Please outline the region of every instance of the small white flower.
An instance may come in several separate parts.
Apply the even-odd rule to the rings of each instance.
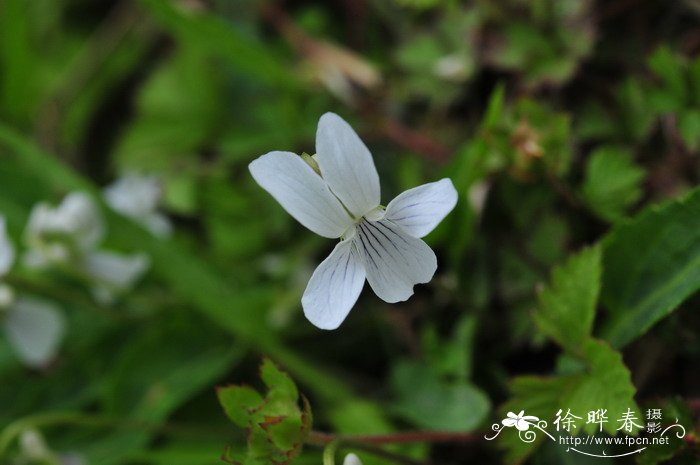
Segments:
[[[104,238],[105,228],[102,218],[97,207],[87,194],[80,192],[75,192],[66,196],[60,205],[55,208],[46,203],[39,203],[32,210],[25,231],[25,240],[30,248],[30,252],[25,259],[29,265],[44,267],[53,264],[70,262],[93,250]]]
[[[366,279],[377,296],[389,303],[405,301],[412,295],[414,284],[430,282],[436,270],[437,262],[434,252],[420,238],[428,234],[456,206],[457,194],[451,181],[446,179],[416,187],[400,194],[385,207],[380,207],[380,189],[379,178],[370,152],[351,127],[337,115],[328,112],[320,118],[316,136],[316,153],[314,157],[321,175],[295,153],[277,151],[268,153],[251,162],[249,169],[256,182],[266,190],[300,223],[323,237],[341,239],[329,256],[315,270],[301,299],[306,317],[316,326],[323,329],[335,329],[343,322],[359,296]]]
[[[510,412],[507,413],[507,418],[502,420],[502,424],[507,427],[511,427],[515,426],[519,431],[527,431],[532,421],[537,422],[540,418],[533,416],[524,416],[524,409],[517,414]]]
[[[59,265],[85,276],[92,281],[94,298],[102,303],[110,303],[116,294],[129,289],[141,276],[149,266],[149,258],[142,254],[126,255],[97,250],[105,234],[105,226],[97,206],[88,194],[76,192],[68,195],[57,208],[44,203],[39,204],[32,210],[25,232],[25,239],[30,249],[25,256],[25,261],[29,266],[44,268],[54,265]]]
[[[158,205],[162,195],[161,185],[156,177],[133,173],[129,173],[115,181],[104,189],[104,198],[110,207],[123,215],[132,219],[146,228],[154,235],[160,237],[168,237],[172,232],[172,226],[167,217],[157,211]]]
[[[65,321],[63,315],[54,305],[36,298],[21,295],[17,297],[13,289],[8,285],[2,282],[2,278],[8,273],[14,261],[15,253],[14,248],[7,236],[4,217],[0,217],[0,319],[5,334],[11,346],[21,361],[26,365],[33,368],[41,368],[47,365],[55,356],[65,331]]]
[[[353,453],[350,453],[345,456],[343,463],[343,465],[362,465],[362,463],[357,455]]]
[[[110,252],[97,251],[86,256],[83,265],[85,271],[96,280],[93,290],[93,294],[97,301],[106,304],[112,303],[115,295],[130,289],[149,267],[151,260],[144,254],[123,255]]]

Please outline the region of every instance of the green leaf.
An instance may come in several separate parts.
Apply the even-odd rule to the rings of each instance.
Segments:
[[[21,0],[6,0],[0,3],[0,69],[2,69],[2,79],[0,79],[0,115],[6,118],[25,123],[31,120],[37,101],[39,86],[37,79],[37,71],[40,63],[38,55],[33,47],[34,39],[32,35],[30,13],[32,9],[32,3]]]
[[[505,86],[500,82],[493,91],[489,99],[486,111],[481,124],[483,130],[488,130],[494,128],[501,120],[503,115],[505,103]]]
[[[619,433],[618,429],[623,423],[616,421],[630,408],[637,419],[635,423],[644,424],[634,397],[636,391],[630,380],[630,374],[623,362],[621,355],[604,342],[591,339],[586,343],[582,354],[583,368],[572,374],[549,377],[524,376],[515,378],[511,382],[512,398],[499,409],[504,418],[508,411],[517,413],[524,409],[525,415],[533,415],[549,424],[548,432],[556,436],[557,432],[553,421],[561,408],[563,417],[569,409],[572,414],[581,418],[575,420],[576,428],[571,429],[572,436],[582,431],[593,435],[601,426],[596,423],[587,423],[588,412],[600,409],[606,409],[607,423],[603,423],[602,430],[614,436]],[[534,443],[526,444],[518,436],[517,431],[506,430],[502,434],[502,444],[507,450],[507,463],[521,463],[544,441],[550,441],[541,432]]]
[[[526,415],[535,416],[550,423],[561,404],[560,400],[562,393],[566,391],[569,380],[563,377],[520,376],[511,380],[510,384],[511,398],[499,408],[501,418],[505,418],[508,412],[518,413],[523,410]],[[497,440],[506,451],[506,463],[515,464],[521,463],[536,450],[547,437],[541,433],[536,436],[535,443],[526,443],[521,440],[517,431],[511,428],[502,432]]]
[[[700,109],[688,109],[678,115],[678,124],[679,130],[684,142],[689,149],[694,152],[700,149]]]
[[[281,57],[271,51],[269,47],[239,30],[233,25],[222,20],[219,16],[203,13],[191,14],[184,8],[178,8],[174,3],[158,0],[141,0],[140,2],[153,16],[159,22],[180,41],[221,57],[241,72],[258,81],[268,84],[289,88],[299,84],[294,74],[290,74]]]
[[[247,448],[246,452],[235,457],[231,454],[231,460],[247,464],[270,463],[288,463],[300,453],[305,439],[311,428],[312,420],[310,404],[304,399],[303,411],[298,405],[299,395],[296,386],[290,377],[282,371],[269,359],[264,359],[260,370],[262,380],[269,389],[264,398],[254,390],[246,386],[230,386],[217,390],[219,400],[228,417],[237,425],[246,428]]]
[[[245,386],[225,386],[217,389],[217,397],[225,412],[229,419],[239,426],[244,428],[248,423],[248,418],[252,409],[259,407],[263,400],[262,396],[252,388]]]
[[[609,312],[608,320],[600,333],[615,347],[622,347],[644,333],[654,324],[677,308],[684,300],[700,288],[700,189],[696,189],[684,198],[649,208],[631,220],[617,227],[604,241],[604,268],[601,300]]]
[[[590,337],[597,302],[600,290],[601,272],[601,252],[599,246],[584,250],[571,258],[562,266],[555,268],[552,274],[551,283],[539,296],[539,307],[533,315],[534,319],[540,330],[567,350],[574,353],[580,353],[586,340]]]
[[[433,367],[440,376],[461,380],[469,379],[471,372],[474,341],[477,324],[476,316],[470,314],[465,316],[456,323],[450,339],[445,340],[438,332],[434,326],[427,326],[422,335],[422,346],[429,364]]]
[[[616,434],[618,428],[623,424],[617,421],[629,408],[634,412],[638,424],[644,423],[634,399],[636,390],[631,381],[629,371],[623,362],[621,355],[604,342],[596,340],[591,340],[586,344],[584,357],[589,370],[572,376],[568,389],[563,393],[560,406],[564,411],[568,408],[582,418],[581,428],[589,434],[594,434],[601,426],[594,423],[586,423],[588,412],[603,409],[607,410],[608,422],[603,424],[603,430],[612,435]]]
[[[641,195],[641,183],[645,174],[644,170],[631,162],[629,154],[621,149],[613,147],[604,147],[596,150],[589,158],[586,168],[586,175],[581,189],[583,197],[589,207],[600,217],[609,221],[615,221],[623,217],[627,208],[639,199]]]
[[[290,377],[282,371],[269,359],[265,358],[260,369],[261,373],[261,378],[269,390],[266,400],[266,413],[277,415],[287,415],[293,413],[298,410],[297,404],[299,395],[296,386]]]
[[[198,149],[212,138],[219,126],[224,114],[221,98],[222,93],[220,76],[210,59],[198,49],[191,47],[183,47],[161,64],[140,89],[137,102],[139,116],[132,121],[119,143],[115,156],[119,162],[133,169],[156,169],[163,172],[172,165],[174,157],[180,158]]]
[[[637,465],[654,465],[658,463],[683,463],[678,456],[677,461],[672,462],[668,461],[673,457],[680,454],[682,450],[693,450],[683,438],[679,438],[675,433],[679,431],[679,427],[673,427],[663,436],[669,439],[668,444],[651,444],[637,459]],[[693,412],[684,401],[679,398],[660,401],[659,399],[654,399],[647,405],[641,406],[644,408],[661,409],[662,413],[662,421],[663,427],[676,423],[686,428],[694,424],[693,416]]]
[[[391,382],[398,396],[398,401],[395,406],[396,412],[419,427],[440,431],[470,431],[474,429],[482,422],[489,410],[489,400],[481,391],[466,381],[448,382],[442,381],[429,366],[416,362],[405,361],[398,364],[393,370]]]
[[[648,62],[649,66],[662,80],[664,85],[671,93],[677,103],[677,108],[684,106],[687,99],[688,91],[685,80],[685,64],[681,58],[673,53],[668,47],[662,46],[657,49],[650,57]]]

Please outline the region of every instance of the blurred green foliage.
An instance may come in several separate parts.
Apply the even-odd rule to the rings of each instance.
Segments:
[[[646,408],[663,408],[665,425],[677,418],[697,438],[700,335],[696,293],[700,285],[700,190],[700,69],[697,2],[540,0],[361,0],[352,2],[183,0],[1,0],[0,5],[0,210],[20,259],[0,283],[56,303],[67,318],[67,333],[53,361],[40,371],[23,367],[5,336],[0,337],[0,464],[210,464],[222,458],[250,463],[320,463],[341,452],[356,451],[365,465],[396,463],[396,454],[419,463],[587,463],[540,438],[526,445],[512,429],[490,443],[482,437],[510,411],[536,415],[551,424],[558,409],[585,412],[607,407],[611,421],[604,432],[615,435],[618,416],[630,407],[641,418]],[[340,330],[318,331],[303,318],[299,300],[312,271],[332,247],[298,225],[249,176],[247,164],[272,149],[312,153],[317,118],[326,111],[337,111],[357,129],[372,152],[382,180],[383,202],[405,189],[445,176],[452,179],[461,197],[454,211],[427,239],[440,263],[436,277],[405,303],[390,306],[366,291]],[[152,267],[138,285],[109,304],[95,302],[85,281],[56,269],[33,270],[22,262],[26,220],[37,201],[56,202],[73,190],[92,194],[107,219],[106,247],[124,253],[145,252]],[[128,171],[155,175],[162,189],[161,207],[175,226],[172,238],[159,238],[103,204],[101,188]],[[355,435],[392,434],[413,429],[465,434],[466,444],[396,444],[370,451]],[[698,442],[675,441],[619,463],[694,463]],[[267,395],[258,392],[260,356]]]

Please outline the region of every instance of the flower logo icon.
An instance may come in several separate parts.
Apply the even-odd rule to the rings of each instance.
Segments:
[[[502,424],[507,427],[511,427],[515,426],[519,431],[527,431],[529,428],[532,422],[538,422],[539,418],[535,416],[528,416],[524,415],[524,410],[521,410],[517,415],[512,412],[507,412],[507,418],[502,420]]]

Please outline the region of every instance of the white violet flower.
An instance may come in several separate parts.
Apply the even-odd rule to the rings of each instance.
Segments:
[[[3,278],[10,270],[14,262],[15,250],[7,235],[4,217],[0,216],[0,322],[10,345],[20,360],[26,365],[32,368],[41,368],[46,366],[55,356],[65,331],[65,321],[63,315],[54,305],[36,298],[22,295],[17,296],[11,286],[3,282]]]
[[[162,196],[162,189],[158,179],[154,176],[145,175],[134,173],[128,173],[115,181],[104,189],[103,193],[105,200],[110,207],[116,211],[140,224],[150,231],[156,237],[168,237],[172,232],[172,225],[166,216],[156,210]]]
[[[447,178],[405,191],[390,202],[386,207],[380,206],[380,189],[379,178],[370,152],[349,124],[336,114],[326,113],[320,118],[316,136],[316,153],[308,163],[301,157],[291,152],[273,151],[262,156],[250,163],[249,169],[256,182],[273,196],[289,214],[310,230],[324,237],[341,239],[329,256],[316,268],[301,299],[306,318],[321,329],[335,329],[342,323],[358,298],[366,279],[377,296],[389,303],[405,301],[412,295],[414,284],[430,282],[436,270],[437,262],[434,252],[421,238],[430,233],[454,207],[457,200],[457,193],[451,181]]]
[[[129,289],[143,274],[149,266],[148,256],[141,254],[126,255],[98,250],[106,231],[104,223],[97,206],[87,194],[80,192],[74,192],[65,197],[60,206],[52,207],[44,202],[33,207],[25,232],[25,240],[30,248],[25,257],[25,261],[29,266],[44,268],[54,265],[60,265],[83,275],[92,281],[94,297],[101,303],[110,303],[116,294]]]

